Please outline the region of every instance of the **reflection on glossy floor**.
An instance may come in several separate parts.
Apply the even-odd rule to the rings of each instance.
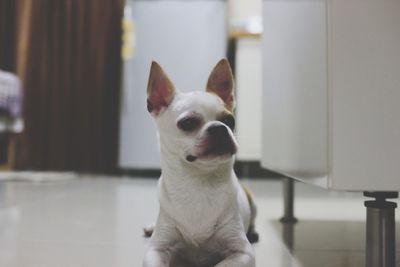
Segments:
[[[0,178],[0,266],[7,267],[139,267],[148,242],[142,237],[142,227],[155,219],[158,207],[156,196],[156,179],[113,178],[52,174],[37,174],[21,173],[17,175],[1,173]],[[301,221],[293,226],[284,226],[277,221],[282,211],[281,185],[280,181],[257,180],[253,181],[243,180],[255,193],[259,209],[257,225],[261,240],[255,247],[257,266],[280,267],[302,266],[307,267],[355,267],[364,265],[364,223],[365,211],[363,205],[364,198],[359,193],[329,193],[324,190],[302,184],[296,183],[296,215]],[[398,233],[397,238],[398,258],[396,266],[400,266],[400,239]]]

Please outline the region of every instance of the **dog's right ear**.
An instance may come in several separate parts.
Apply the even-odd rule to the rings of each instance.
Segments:
[[[149,112],[153,115],[157,116],[162,110],[162,109],[167,108],[172,101],[175,95],[175,88],[173,84],[157,62],[152,61],[151,67],[147,89],[147,108]]]

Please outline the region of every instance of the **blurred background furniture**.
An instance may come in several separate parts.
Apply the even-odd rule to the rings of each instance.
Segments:
[[[400,104],[400,2],[395,0],[381,1],[368,0],[330,1],[323,0],[311,1],[278,1],[264,0],[263,13],[264,20],[263,47],[263,135],[262,166],[298,180],[328,189],[365,192],[366,196],[376,199],[365,203],[367,208],[366,259],[367,266],[386,267],[395,265],[394,216],[395,203],[387,202],[386,198],[396,198],[400,189],[399,161],[400,157]]]
[[[255,162],[260,160],[261,156],[261,124],[262,102],[260,101],[262,90],[261,74],[262,56],[261,36],[262,30],[262,20],[261,16],[254,16],[250,17],[232,19],[229,26],[230,48],[230,61],[234,70],[235,77],[236,117],[236,135],[240,148],[236,157],[237,160],[243,162]]]
[[[13,73],[2,71],[0,69],[0,165],[4,166],[8,170],[12,164],[13,158],[11,154],[14,152],[13,141],[13,135],[22,132],[24,125],[22,117],[22,92],[20,79]]]

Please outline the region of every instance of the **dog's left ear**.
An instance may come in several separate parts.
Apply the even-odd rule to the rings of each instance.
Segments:
[[[234,83],[232,71],[228,61],[225,59],[221,59],[217,64],[212,71],[208,79],[206,91],[208,92],[217,94],[224,102],[227,109],[233,110],[234,106]]]

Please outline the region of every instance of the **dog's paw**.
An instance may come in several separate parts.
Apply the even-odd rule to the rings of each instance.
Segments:
[[[151,237],[154,231],[154,227],[156,227],[152,224],[153,225],[150,225],[146,227],[143,228],[143,231],[144,237],[148,238]]]

